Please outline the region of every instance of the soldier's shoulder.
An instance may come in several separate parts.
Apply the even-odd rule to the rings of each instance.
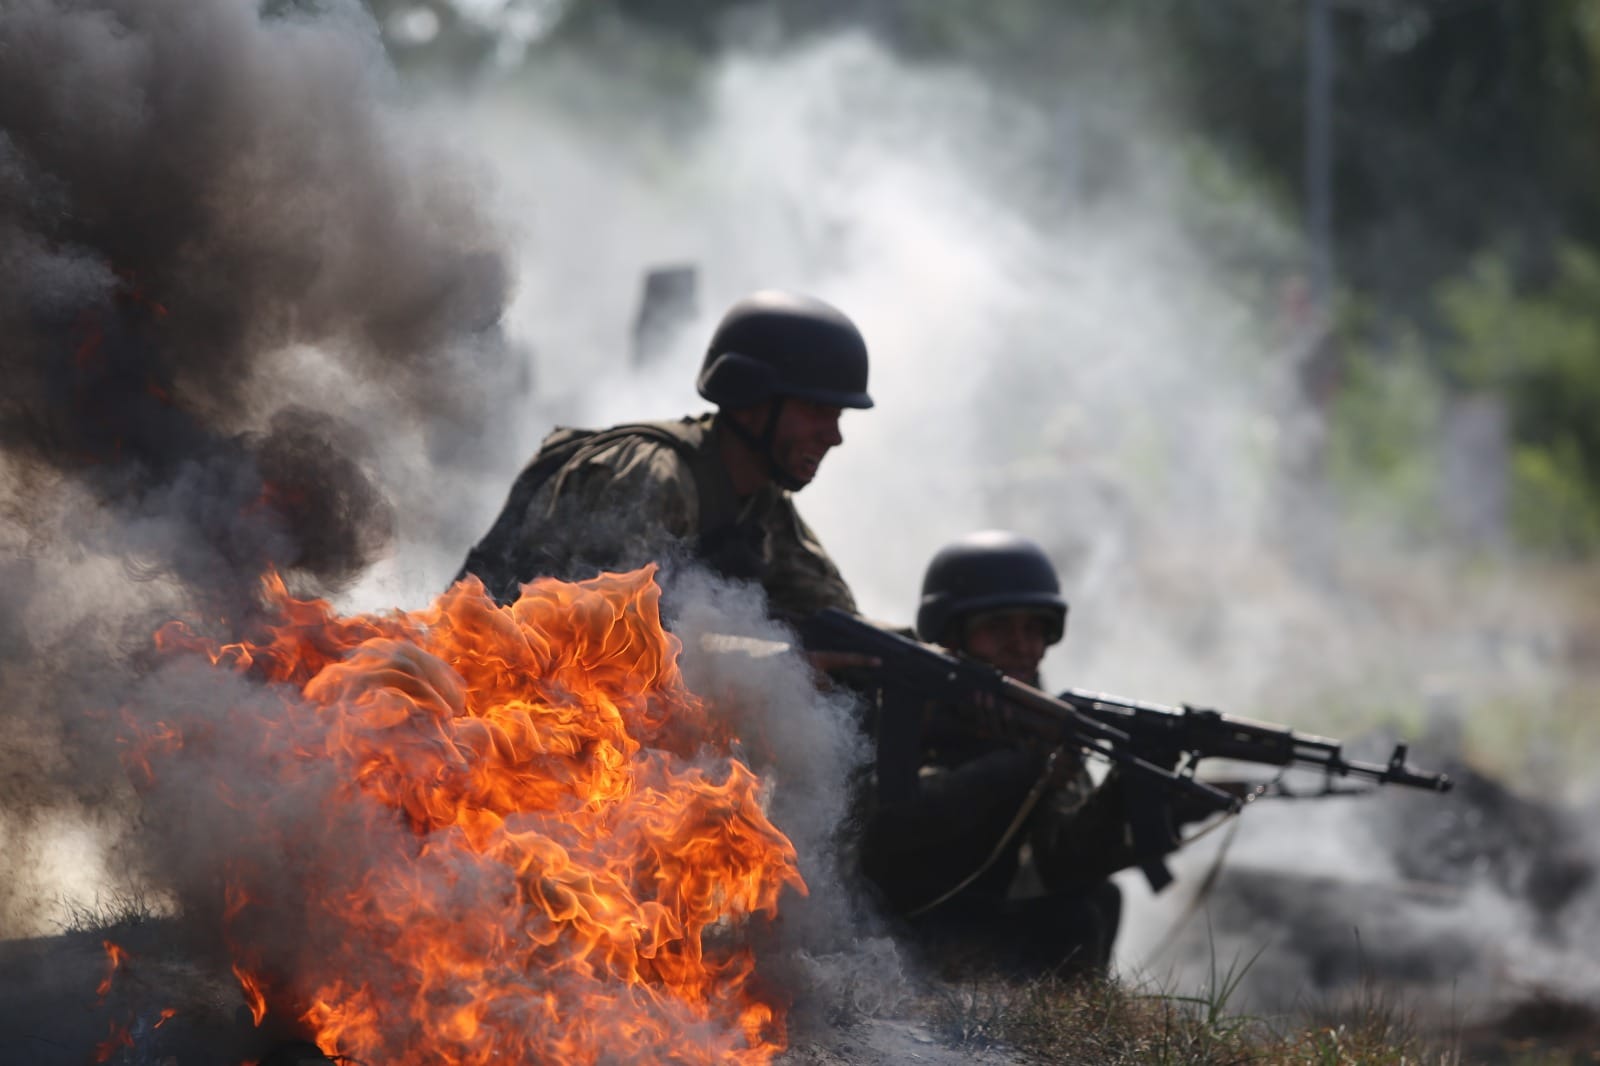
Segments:
[[[699,459],[707,442],[704,430],[691,419],[677,421],[625,423],[599,430],[573,431],[552,443],[561,455],[559,462],[567,477],[577,477],[583,484],[596,485],[604,483],[679,485],[678,491],[686,492],[695,482]]]
[[[621,459],[648,463],[654,468],[665,470],[682,470],[690,468],[708,443],[707,433],[690,419],[671,421],[631,423],[615,427],[605,446],[609,453]]]
[[[631,433],[635,438],[657,446],[671,448],[681,452],[696,451],[710,446],[713,416],[710,412],[696,416],[686,416],[676,419],[630,423],[615,427],[620,432]]]
[[[679,420],[628,422],[601,428],[556,426],[541,442],[538,457],[562,455],[586,461],[609,455],[626,455],[664,451],[688,454],[706,445],[709,421],[687,417]]]

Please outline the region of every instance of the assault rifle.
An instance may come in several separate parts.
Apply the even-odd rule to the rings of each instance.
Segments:
[[[1447,775],[1416,770],[1407,764],[1407,746],[1398,743],[1386,765],[1345,759],[1340,742],[1206,709],[1137,702],[1098,693],[1068,690],[1055,698],[981,663],[956,656],[880,628],[831,607],[816,613],[798,627],[807,650],[853,652],[879,659],[882,668],[867,680],[882,693],[876,732],[879,799],[891,803],[915,787],[924,711],[931,704],[971,719],[964,724],[976,733],[1019,743],[1074,747],[1106,757],[1139,787],[1127,788],[1127,817],[1136,863],[1156,892],[1173,880],[1162,859],[1176,845],[1167,810],[1174,799],[1195,815],[1238,812],[1242,798],[1192,776],[1201,758],[1221,758],[1274,766],[1318,767],[1330,778],[1324,792],[1334,792],[1333,776],[1445,792],[1453,786]]]
[[[828,607],[802,622],[798,628],[806,650],[856,653],[879,659],[882,668],[866,679],[883,694],[876,736],[879,798],[892,804],[916,785],[923,711],[929,704],[969,717],[972,731],[999,739],[1054,748],[1066,747],[1098,754],[1147,787],[1139,790],[1142,795],[1181,799],[1203,812],[1234,813],[1242,800],[1228,792],[1142,758],[1130,734],[1040,690],[1009,677],[991,666],[955,656],[873,625],[837,609]],[[1161,803],[1130,805],[1129,822],[1135,861],[1155,889],[1172,881],[1161,859],[1171,850],[1171,838]]]
[[[1320,769],[1326,776],[1323,794],[1359,791],[1366,789],[1340,789],[1332,781],[1336,777],[1442,792],[1449,792],[1454,784],[1446,774],[1420,771],[1407,764],[1407,744],[1397,742],[1387,763],[1371,763],[1345,759],[1339,740],[1298,732],[1279,725],[1226,715],[1212,709],[1184,705],[1179,707],[1129,700],[1094,692],[1068,689],[1057,697],[1086,716],[1129,735],[1137,753],[1156,764],[1192,773],[1197,763],[1203,758],[1218,758],[1272,766]]]

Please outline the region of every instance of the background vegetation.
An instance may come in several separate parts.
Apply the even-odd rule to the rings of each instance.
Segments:
[[[1305,386],[1328,417],[1322,472],[1356,508],[1374,492],[1408,501],[1416,535],[1462,534],[1477,547],[1511,546],[1555,559],[1587,558],[1600,548],[1600,298],[1600,4],[1586,0],[1330,0],[1332,246],[1335,330],[1305,370]],[[1107,41],[1142,42],[1162,62],[1139,67],[1138,76],[1103,68],[1123,96],[1183,102],[1172,126],[1200,139],[1192,154],[1195,183],[1281,204],[1291,214],[1305,209],[1309,4],[1179,0],[1013,0],[1001,5],[937,0],[369,0],[403,70],[462,81],[513,70],[555,50],[591,52],[662,89],[658,101],[691,101],[699,75],[730,42],[774,47],[846,28],[863,29],[911,61],[969,70],[1006,92],[1048,109],[1063,72],[1111,67]],[[1452,491],[1449,450],[1463,403],[1483,412],[1490,446],[1470,455],[1495,499],[1464,524],[1439,497]],[[1301,252],[1257,249],[1249,261],[1269,299],[1283,299],[1283,284],[1307,272]],[[1092,163],[1073,172],[1071,196],[1093,196],[1099,175]],[[1109,118],[1092,154],[1105,160],[1124,149]],[[1059,183],[1034,195],[1062,195]]]

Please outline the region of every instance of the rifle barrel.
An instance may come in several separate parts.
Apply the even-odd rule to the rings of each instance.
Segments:
[[[1134,747],[1170,759],[1182,753],[1195,758],[1221,758],[1264,765],[1315,767],[1333,775],[1357,777],[1377,783],[1447,792],[1454,786],[1447,775],[1417,770],[1406,763],[1407,745],[1399,743],[1387,764],[1368,763],[1344,759],[1342,742],[1332,738],[1298,732],[1278,724],[1221,714],[1217,710],[1188,706],[1177,707],[1125,699],[1103,693],[1069,689],[1060,699],[1085,714],[1125,732],[1133,738]]]

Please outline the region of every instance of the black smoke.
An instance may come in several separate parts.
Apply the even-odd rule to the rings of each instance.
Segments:
[[[332,353],[356,381],[381,384],[388,417],[423,425],[476,420],[470,356],[487,359],[508,286],[503,254],[448,160],[413,151],[390,109],[376,33],[351,4],[268,17],[244,4],[179,0],[19,0],[0,19],[0,284],[0,369],[9,384],[0,406],[0,440],[11,463],[45,468],[88,486],[111,507],[136,507],[190,477],[197,461],[267,486],[260,516],[283,536],[272,548],[226,543],[250,531],[219,529],[196,514],[186,523],[245,570],[270,561],[334,583],[358,571],[378,539],[357,529],[382,528],[384,507],[328,421],[341,411],[280,413],[281,398],[260,387],[262,366],[290,346],[313,345]],[[213,471],[195,491],[215,495],[227,475]]]
[[[481,212],[482,191],[456,150],[433,144],[408,111],[366,10],[347,0],[263,6],[232,0],[7,0],[0,8],[0,471],[0,682],[8,693],[0,719],[0,805],[10,845],[0,879],[0,931],[30,892],[28,842],[47,815],[70,809],[92,819],[117,788],[103,717],[146,669],[153,625],[182,611],[235,631],[249,622],[263,574],[275,568],[300,592],[327,594],[348,585],[386,548],[410,504],[384,470],[387,452],[404,442],[437,466],[468,461],[514,396],[515,354],[499,332],[511,280],[498,228]]]

